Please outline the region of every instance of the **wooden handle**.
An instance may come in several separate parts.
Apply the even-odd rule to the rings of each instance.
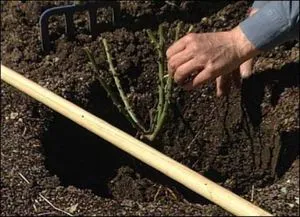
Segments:
[[[108,123],[59,96],[12,70],[2,65],[1,66],[1,79],[37,100],[39,101],[85,128],[106,140],[126,152],[180,183],[230,212],[235,215],[246,216],[271,216],[271,214],[256,206],[244,199],[224,188],[213,182],[201,175],[158,151]]]

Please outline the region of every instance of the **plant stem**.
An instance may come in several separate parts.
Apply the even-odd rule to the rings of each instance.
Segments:
[[[147,33],[151,43],[154,44],[155,47],[158,53],[158,62],[157,60],[158,66],[158,92],[159,98],[155,115],[151,124],[150,128],[152,133],[155,128],[156,128],[156,124],[160,117],[163,111],[163,107],[165,99],[164,86],[164,78],[163,80],[165,64],[164,55],[164,44],[165,42],[163,32],[163,27],[164,26],[160,25],[158,31],[159,37],[159,41],[156,40],[151,30],[147,30]]]
[[[157,119],[159,120],[161,115],[163,111],[163,105],[165,101],[164,82],[163,75],[164,77],[165,66],[164,47],[165,42],[164,38],[163,27],[161,24],[159,27],[158,34],[159,32],[159,46],[158,50],[159,62],[158,61],[159,69],[158,75],[159,79],[159,100],[158,109],[157,107],[158,112]]]
[[[158,117],[156,125],[152,134],[148,135],[144,136],[151,141],[153,141],[161,129],[165,121],[166,117],[169,107],[170,103],[170,99],[172,94],[173,80],[171,76],[168,76],[166,85],[165,85],[164,89],[165,97],[164,102],[161,113],[159,114],[158,112]],[[176,28],[175,35],[175,40],[173,41],[177,41],[179,37],[179,35],[181,28],[182,22],[179,22]]]
[[[88,48],[83,49],[86,53],[90,61],[91,62],[95,72],[98,73],[99,73],[99,77],[98,75],[97,78],[101,85],[105,90],[108,95],[112,100],[114,104],[118,109],[127,119],[132,125],[134,127],[136,127],[137,126],[135,122],[130,118],[128,114],[124,108],[120,103],[117,96],[111,88],[103,81],[99,72],[100,71],[97,65],[94,57],[91,53]]]
[[[109,65],[109,68],[113,76],[115,83],[125,107],[125,109],[132,120],[138,127],[141,131],[145,133],[147,131],[142,125],[137,118],[134,112],[127,99],[123,90],[117,73],[113,65],[111,56],[109,52],[108,43],[107,45],[107,40],[103,38],[102,41],[106,53],[107,59],[107,61]]]

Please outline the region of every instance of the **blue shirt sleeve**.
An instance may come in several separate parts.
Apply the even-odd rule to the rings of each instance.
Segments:
[[[269,1],[252,16],[240,23],[240,27],[248,39],[257,49],[265,51],[269,50],[278,45],[289,40],[299,40],[299,1]]]
[[[268,3],[270,1],[254,1],[253,6],[252,4],[252,8],[259,9],[261,9],[264,5]]]

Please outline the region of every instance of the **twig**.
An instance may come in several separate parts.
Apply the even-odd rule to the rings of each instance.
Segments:
[[[166,190],[172,195],[175,200],[178,200],[177,196],[175,194],[170,188],[166,187]]]
[[[40,193],[39,192],[39,196],[45,201],[53,208],[56,210],[61,212],[69,216],[73,216],[73,215],[55,206],[46,198]],[[20,173],[18,173],[21,178],[28,184],[30,184],[30,183],[26,177],[19,172]]]
[[[174,3],[166,0],[165,3],[172,6],[173,7],[179,8],[179,6],[178,6]]]
[[[251,200],[249,201],[253,202],[254,198],[254,185],[252,185],[251,194]]]
[[[18,173],[23,180],[28,184],[30,184],[30,182],[28,181],[29,180],[25,178],[27,177],[23,176],[20,172]]]
[[[190,146],[194,143],[201,132],[201,130],[198,130],[198,131],[194,137],[188,145],[186,146],[189,151]]]
[[[69,216],[73,216],[73,215],[59,208],[58,208],[55,206],[46,198],[40,193],[39,192],[39,196],[46,202],[54,209],[63,213]]]
[[[54,214],[56,213],[52,212],[45,212],[43,213],[38,213],[37,216],[49,215]]]
[[[116,85],[119,92],[121,98],[124,104],[125,108],[125,109],[132,120],[140,130],[145,133],[147,131],[142,125],[139,121],[134,113],[132,108],[129,103],[122,88],[121,84],[116,71],[113,65],[111,56],[109,52],[108,43],[107,45],[107,40],[103,38],[102,41],[106,54],[107,57],[107,61],[109,65],[109,68],[112,74]]]
[[[27,131],[27,127],[25,125],[22,135],[22,137],[24,137]]]
[[[154,197],[154,202],[155,202],[161,190],[162,186],[163,185],[160,185]]]

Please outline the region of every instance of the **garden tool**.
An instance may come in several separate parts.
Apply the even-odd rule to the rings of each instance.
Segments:
[[[75,26],[73,20],[73,16],[75,12],[88,11],[88,15],[89,19],[88,28],[93,38],[98,34],[100,29],[102,30],[106,30],[115,25],[116,18],[119,17],[120,9],[120,2],[116,1],[77,1],[70,5],[58,6],[45,10],[42,14],[39,21],[40,27],[40,32],[42,47],[43,51],[47,53],[49,52],[51,48],[49,32],[49,25],[48,27],[49,17],[56,15],[64,15],[65,19],[65,31],[66,35],[70,40],[74,39],[75,33]],[[112,20],[112,24],[108,25],[109,24],[99,23],[97,21],[97,10],[100,8],[108,8],[108,7],[112,8],[113,12]]]

